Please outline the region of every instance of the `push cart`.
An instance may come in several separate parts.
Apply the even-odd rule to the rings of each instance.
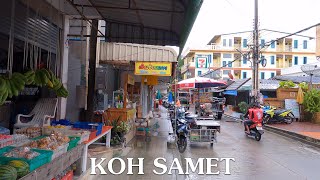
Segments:
[[[211,147],[214,144],[212,143],[217,142],[217,132],[221,133],[220,132],[220,123],[217,121],[211,120],[207,120],[204,118],[199,118],[195,120],[195,122],[196,126],[194,126],[187,131],[189,131],[188,136],[190,143],[210,143]]]

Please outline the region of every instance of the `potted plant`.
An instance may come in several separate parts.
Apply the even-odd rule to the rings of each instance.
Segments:
[[[279,83],[279,88],[283,88],[287,89],[290,88],[294,88],[296,86],[295,83],[294,83],[291,81],[282,81],[280,82]]]
[[[313,118],[312,118],[315,123],[320,123],[320,90],[314,89],[311,90],[305,93],[303,102],[304,108],[307,112],[309,112],[313,114]]]

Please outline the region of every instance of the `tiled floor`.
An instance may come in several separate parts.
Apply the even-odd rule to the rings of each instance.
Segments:
[[[312,123],[306,122],[294,122],[291,124],[274,124],[270,125],[272,126],[286,130],[294,132],[307,136],[312,137],[318,139],[320,139],[320,125]]]

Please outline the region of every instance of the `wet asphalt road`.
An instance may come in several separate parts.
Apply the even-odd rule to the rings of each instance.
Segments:
[[[185,153],[180,154],[177,149],[171,149],[167,148],[167,136],[162,136],[152,137],[152,141],[148,143],[138,139],[131,143],[122,153],[121,158],[144,158],[144,175],[107,175],[95,176],[95,179],[121,180],[130,179],[148,179],[152,180],[169,179],[217,179],[240,180],[276,180],[280,179],[297,180],[320,180],[320,150],[285,137],[269,132],[265,132],[260,142],[254,140],[245,136],[243,130],[243,125],[237,122],[226,122],[225,119],[221,123],[221,128],[222,132],[218,135],[218,142],[212,146],[204,144],[189,144]],[[217,168],[213,167],[212,171],[220,170],[220,175],[199,175],[195,173],[187,175],[177,175],[177,171],[170,175],[155,175],[152,170],[161,171],[153,165],[154,158],[163,157],[167,159],[168,170],[174,158],[178,158],[185,170],[185,163],[183,163],[183,158],[191,158],[196,161],[199,158],[235,158],[235,162],[230,162],[230,169],[231,175],[225,175],[225,162],[219,163]],[[119,170],[119,163],[114,163],[114,167],[115,171]],[[161,124],[168,120],[164,119],[160,119]],[[137,168],[134,168],[134,172],[137,172]]]

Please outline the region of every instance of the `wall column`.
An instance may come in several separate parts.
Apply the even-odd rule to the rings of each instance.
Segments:
[[[70,25],[69,27],[69,20],[70,20],[69,16],[64,16],[63,28],[62,35],[62,43],[63,43],[61,47],[63,47],[61,50],[61,59],[60,66],[61,70],[60,71],[59,70],[60,74],[61,81],[65,88],[67,88],[68,74],[68,64],[69,46],[69,42],[68,37]],[[67,98],[65,98],[59,97],[58,106],[58,113],[57,115],[59,119],[64,119],[66,116],[66,110],[67,102]]]

